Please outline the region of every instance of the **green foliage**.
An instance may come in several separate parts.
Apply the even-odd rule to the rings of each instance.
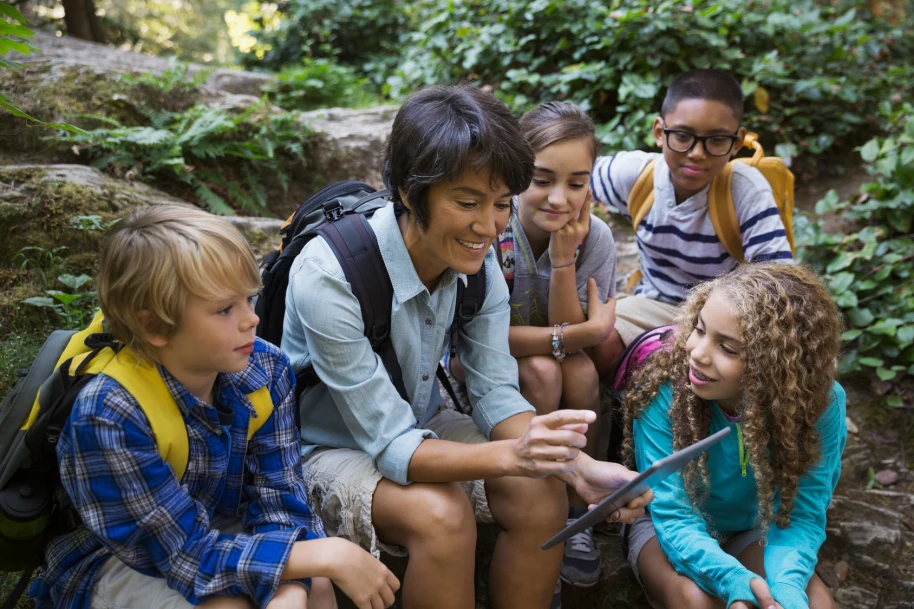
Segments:
[[[412,28],[398,44],[403,54],[398,67],[387,79],[384,92],[395,98],[425,84],[470,81],[495,87],[498,94],[519,112],[548,99],[569,99],[594,112],[603,142],[613,150],[649,147],[649,123],[659,109],[664,90],[675,76],[691,68],[712,67],[728,70],[740,80],[749,100],[745,125],[760,132],[764,143],[800,155],[816,155],[861,141],[877,127],[877,101],[911,93],[914,76],[911,57],[914,34],[910,18],[898,26],[871,16],[865,0],[837,0],[828,3],[805,0],[617,0],[608,3],[585,0],[431,0],[414,5]]]
[[[268,27],[262,14],[254,19],[258,29],[255,33],[260,46],[270,49],[261,55],[251,53],[243,57],[243,62],[252,67],[279,70],[287,66],[299,64],[301,60],[322,58],[334,60],[342,64],[361,68],[366,64],[393,66],[400,51],[400,39],[408,24],[408,3],[395,0],[287,0],[278,3],[279,23],[277,27]]]
[[[137,76],[131,75],[120,76],[118,80],[129,85],[143,85],[151,87],[165,93],[177,92],[182,93],[189,93],[207,80],[212,73],[211,69],[200,70],[193,74],[188,74],[190,66],[188,63],[180,62],[174,57],[169,57],[165,71],[161,73],[147,72]]]
[[[55,289],[45,290],[46,296],[26,298],[21,302],[34,306],[51,310],[57,314],[62,320],[66,329],[77,329],[85,326],[95,304],[96,294],[94,290],[81,291],[81,288],[92,281],[91,277],[84,274],[76,276],[68,274],[64,274],[57,277],[57,281],[70,290],[64,291]]]
[[[44,340],[43,336],[14,332],[9,334],[5,334],[0,341],[0,399],[4,398],[20,378],[19,374],[30,366],[37,354]],[[3,578],[9,574],[0,574],[0,588],[5,599],[12,588],[11,584],[7,586],[7,581]]]
[[[13,259],[13,263],[17,265],[20,273],[25,273],[30,269],[39,274],[42,279],[42,283],[45,288],[49,288],[50,284],[47,278],[46,272],[53,272],[58,268],[63,260],[62,252],[68,249],[66,246],[60,246],[50,249],[39,246],[27,246],[18,250]]]
[[[326,59],[305,59],[302,66],[285,70],[278,74],[276,83],[265,86],[262,91],[269,94],[275,104],[287,110],[309,110],[318,108],[339,106],[352,107],[365,107],[378,102],[378,95],[372,91],[367,79],[358,76],[353,68],[340,65]]]
[[[26,20],[18,10],[13,6],[0,1],[0,69],[20,70],[23,64],[5,59],[2,56],[12,51],[28,56],[32,51],[37,49],[26,41],[35,34],[27,25]],[[39,125],[79,134],[80,129],[69,124],[63,123],[48,123],[35,118],[21,110],[14,99],[0,91],[0,107],[19,117]]]
[[[283,166],[289,162],[305,163],[304,146],[310,134],[306,126],[299,123],[294,114],[275,110],[266,99],[242,112],[219,106],[196,105],[183,113],[147,110],[150,124],[141,126],[124,126],[109,117],[93,117],[108,125],[83,134],[66,134],[59,138],[74,145],[94,158],[93,166],[126,173],[182,182],[191,188],[201,202],[213,213],[230,215],[240,210],[252,213],[263,213],[267,207],[268,187],[263,178],[274,180],[285,191],[290,178]]]
[[[859,196],[850,201],[840,201],[833,190],[815,206],[817,214],[834,213],[858,227],[838,233],[828,233],[805,217],[798,217],[795,227],[802,260],[811,264],[824,276],[846,318],[846,330],[842,338],[850,343],[841,364],[841,372],[864,371],[874,372],[882,381],[891,381],[905,375],[914,376],[914,231],[914,106],[907,104],[895,111],[885,101],[881,107],[883,117],[896,126],[890,136],[871,140],[859,149],[872,179],[861,187]]]

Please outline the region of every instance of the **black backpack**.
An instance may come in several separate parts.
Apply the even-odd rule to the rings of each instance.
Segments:
[[[281,344],[286,306],[285,301],[291,266],[306,244],[317,235],[324,238],[338,259],[347,280],[360,304],[367,337],[373,350],[380,356],[389,375],[401,398],[410,401],[403,382],[402,372],[390,338],[391,314],[393,287],[379,250],[376,237],[368,222],[375,211],[389,204],[387,190],[378,190],[362,182],[350,180],[327,185],[308,198],[286,222],[281,230],[282,242],[278,250],[267,255],[262,264],[262,292],[257,301],[255,310],[260,319],[256,335],[278,346]],[[467,285],[457,282],[457,300],[449,337],[449,346],[453,355],[458,331],[477,314],[485,298],[486,279],[484,266],[477,274],[467,276]],[[296,374],[296,395],[321,382],[310,365]],[[437,375],[454,402],[459,403],[440,364]]]

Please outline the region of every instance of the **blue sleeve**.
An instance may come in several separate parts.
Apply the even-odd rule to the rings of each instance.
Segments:
[[[808,599],[805,592],[815,567],[819,549],[825,538],[826,514],[832,495],[840,476],[841,458],[846,441],[846,396],[842,387],[836,382],[833,387],[831,402],[820,418],[817,427],[820,436],[821,458],[800,480],[789,526],[784,530],[772,524],[764,559],[767,580],[773,596],[785,609],[807,609]]]
[[[300,439],[295,419],[294,378],[287,358],[278,351],[268,348],[267,359],[271,365],[271,379],[270,394],[275,408],[269,418],[254,435],[249,443],[245,461],[246,469],[244,493],[248,503],[243,520],[244,528],[257,534],[285,530],[298,530],[297,541],[325,537],[319,517],[309,508],[300,463]],[[310,590],[310,577],[298,581]]]
[[[293,266],[286,301],[287,307],[282,348],[294,362],[301,362],[308,354],[315,371],[325,385],[346,427],[359,449],[369,455],[383,476],[402,485],[408,484],[408,466],[414,453],[425,438],[437,438],[433,432],[416,428],[416,418],[410,404],[400,397],[381,360],[364,334],[364,323],[359,302],[350,287],[337,260],[321,237],[311,241],[303,251],[300,266]],[[291,324],[297,331],[289,331]]]
[[[676,571],[692,580],[706,592],[724,600],[727,606],[738,600],[754,603],[756,599],[748,583],[756,576],[742,565],[735,557],[728,555],[708,532],[705,520],[694,510],[683,485],[681,474],[677,473],[653,487],[654,499],[649,508],[660,546]],[[637,468],[641,471],[657,460],[673,453],[671,424],[668,414],[672,396],[670,384],[665,384],[651,402],[636,419],[633,426]]]
[[[107,381],[98,392],[81,392],[63,432],[58,450],[62,484],[86,526],[116,556],[129,565],[137,549],[146,554],[154,565],[158,575],[192,604],[198,604],[213,595],[249,596],[260,606],[267,604],[274,594],[293,544],[301,530],[296,528],[255,534],[229,535],[212,528],[206,509],[190,495],[177,479],[171,467],[160,457],[154,435],[136,403],[115,381]]]
[[[508,339],[510,324],[509,292],[503,276],[499,271],[494,251],[490,249],[484,261],[486,272],[486,295],[480,311],[463,327],[459,336],[458,347],[461,362],[465,368],[467,393],[473,409],[472,416],[475,423],[488,438],[493,428],[506,419],[524,412],[534,412],[533,408],[519,393],[517,361],[511,356]]]

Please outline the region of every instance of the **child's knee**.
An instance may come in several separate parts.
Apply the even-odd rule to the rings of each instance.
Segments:
[[[703,590],[692,580],[686,577],[679,577],[676,584],[667,596],[666,601],[667,609],[714,609],[718,603],[715,603],[715,599],[708,594]]]
[[[581,408],[592,409],[596,407],[599,397],[599,375],[593,361],[583,351],[569,355],[562,366],[563,381],[562,385],[563,389],[562,408],[580,409]]]
[[[312,578],[311,589],[308,600],[307,609],[337,609],[334,590],[330,579],[323,577]]]
[[[563,375],[561,366],[552,356],[531,356],[518,359],[519,380],[521,391],[537,408],[539,414],[546,414],[558,408],[561,396]]]

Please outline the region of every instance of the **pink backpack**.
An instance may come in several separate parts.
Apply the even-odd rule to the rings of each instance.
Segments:
[[[620,397],[627,387],[636,369],[641,366],[645,359],[656,350],[669,346],[672,342],[676,329],[676,325],[667,325],[654,328],[641,334],[628,346],[623,354],[617,369],[613,384],[613,390],[617,397]]]
[[[667,325],[654,328],[639,335],[626,349],[618,365],[612,388],[615,405],[610,426],[609,448],[607,456],[609,462],[622,463],[623,426],[622,409],[626,390],[636,369],[640,367],[649,355],[662,348],[669,348],[675,335],[676,325]]]

